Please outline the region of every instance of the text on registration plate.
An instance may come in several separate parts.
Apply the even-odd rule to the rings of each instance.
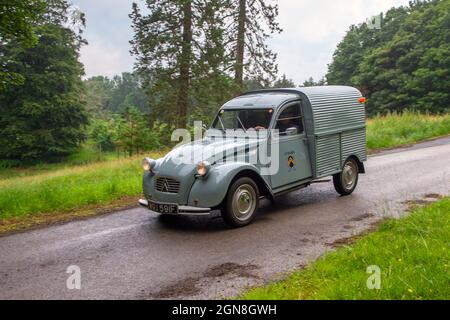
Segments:
[[[149,209],[156,212],[161,213],[178,213],[178,205],[174,204],[160,203],[154,202],[150,202],[149,200]]]

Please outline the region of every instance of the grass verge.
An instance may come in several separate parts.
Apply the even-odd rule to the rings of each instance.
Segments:
[[[400,114],[394,113],[384,116],[379,116],[372,118],[367,121],[367,146],[369,150],[373,150],[387,148],[391,148],[406,145],[425,140],[450,134],[450,114],[438,115],[433,115],[421,114],[417,112],[406,111]]]
[[[121,207],[136,203],[136,199],[142,192],[141,186],[142,170],[140,163],[142,155],[130,158],[101,162],[80,166],[69,167],[51,171],[45,171],[39,174],[33,174],[0,180],[0,231],[12,231],[23,227],[42,223],[46,221],[53,221],[52,216],[58,216],[60,221],[68,217],[90,215],[100,211],[104,208],[115,207],[120,204]],[[154,157],[160,157],[162,154],[150,154]]]
[[[352,245],[345,246],[327,254],[304,269],[295,272],[286,279],[263,287],[255,288],[242,295],[240,299],[376,299],[450,299],[449,245],[450,233],[450,197],[423,208],[414,209],[412,213],[407,216],[397,220],[393,219],[383,222],[377,231],[362,237]],[[379,267],[381,272],[381,289],[368,289],[367,284],[368,279],[371,274],[367,273],[367,268],[373,265]]]

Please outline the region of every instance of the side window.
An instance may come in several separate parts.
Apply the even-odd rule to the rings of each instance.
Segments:
[[[285,108],[278,117],[277,122],[275,128],[279,130],[279,134],[280,136],[296,134],[302,133],[304,131],[302,119],[300,109],[300,104],[295,104]]]

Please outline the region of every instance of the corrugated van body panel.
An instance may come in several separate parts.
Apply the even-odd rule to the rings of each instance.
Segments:
[[[340,170],[341,166],[340,145],[340,134],[334,134],[316,138],[316,177],[320,177],[329,175],[336,172]]]
[[[366,160],[365,110],[365,106],[358,101],[362,94],[356,89],[351,87],[338,86],[334,87],[326,87],[304,88],[303,92],[307,97],[310,103],[313,117],[313,134],[316,140],[315,161],[315,170],[316,178],[326,176],[340,171],[344,162],[348,156],[353,155],[357,156],[361,162]]]
[[[343,129],[365,125],[365,112],[364,105],[358,102],[361,95],[358,90],[351,88],[346,88],[344,92],[328,93],[312,93],[307,95],[312,107],[314,123],[314,135],[320,135],[335,130],[339,131]]]
[[[342,163],[351,155],[356,155],[360,161],[367,161],[366,146],[366,131],[364,127],[360,129],[343,132],[341,136],[341,149],[342,154],[341,159]]]

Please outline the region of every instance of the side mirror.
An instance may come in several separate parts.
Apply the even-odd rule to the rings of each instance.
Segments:
[[[286,135],[296,135],[298,133],[298,129],[295,127],[289,127],[291,128],[287,128],[285,132]]]

